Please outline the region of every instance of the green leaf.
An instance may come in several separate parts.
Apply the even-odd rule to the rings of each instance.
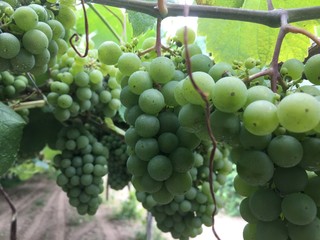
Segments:
[[[16,159],[22,135],[22,131],[25,124],[26,124],[19,114],[18,114],[6,105],[0,102],[0,143],[1,146],[0,151],[0,176],[6,172],[11,166]]]
[[[128,15],[130,23],[132,24],[133,30],[133,35],[136,36],[143,34],[145,32],[153,27],[156,21],[156,18],[153,17],[139,12],[132,11],[128,11]]]
[[[103,41],[113,41],[119,43],[120,42],[116,35],[124,42],[130,41],[133,35],[133,31],[132,26],[129,22],[127,18],[127,14],[118,8],[111,7],[98,4],[91,4],[97,10],[99,15],[94,12],[92,8],[88,8],[87,11],[88,23],[89,25],[90,39],[93,40],[97,48]],[[76,31],[80,34],[85,34],[84,16],[82,11],[77,11],[77,18]],[[114,31],[117,34],[115,35],[106,24],[102,21],[100,17],[102,17]],[[126,23],[123,27],[121,21]]]
[[[262,25],[251,23],[227,20],[210,19],[198,19],[198,35],[206,36],[207,48],[209,52],[211,52],[216,62],[224,61],[230,63],[234,60],[244,61],[247,57],[253,57],[261,60],[262,64],[269,64],[272,58],[273,53],[279,29],[272,28]],[[283,61],[290,58],[296,58],[302,61],[308,54],[308,48],[310,45],[310,40],[304,36],[297,34],[288,34],[285,39],[282,45],[279,61]],[[266,0],[246,0],[242,8],[260,10],[266,10],[267,8]],[[281,1],[274,1],[275,6],[281,2],[281,7],[286,8],[292,8],[294,5],[301,2],[296,0]],[[314,21],[296,23],[295,26],[301,26],[307,30],[312,31],[315,23]],[[311,0],[305,5],[309,6],[311,5],[316,1]]]

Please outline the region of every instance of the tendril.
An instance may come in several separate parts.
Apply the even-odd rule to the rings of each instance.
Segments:
[[[88,55],[89,47],[89,27],[87,14],[85,6],[85,4],[84,0],[81,0],[81,3],[83,11],[84,16],[85,30],[85,50],[84,54],[80,53],[77,49],[75,45],[74,46],[73,41],[74,39],[76,43],[79,39],[79,35],[76,33],[71,36],[69,40],[69,42],[71,46],[77,54],[79,56],[82,58],[86,57]]]

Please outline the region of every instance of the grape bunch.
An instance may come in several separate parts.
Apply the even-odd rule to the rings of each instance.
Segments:
[[[107,148],[100,142],[84,127],[78,122],[73,125],[62,128],[58,135],[56,146],[61,152],[61,154],[56,155],[54,159],[54,163],[59,172],[56,182],[68,196],[70,205],[76,207],[78,213],[82,215],[86,214],[93,215],[95,214],[101,202],[101,197],[98,195],[103,192],[103,178],[107,173],[107,168],[106,166],[109,152]]]
[[[25,76],[21,75],[14,75],[12,74],[8,71],[2,71],[4,72],[0,72],[0,100],[12,99],[18,96],[23,92],[25,91],[28,85],[28,80]]]
[[[108,172],[108,184],[112,189],[119,190],[123,189],[130,182],[131,178],[131,174],[128,173],[126,166],[127,161],[128,157],[127,150],[127,146],[125,143],[123,138],[116,134],[110,133],[110,134],[103,136],[101,141],[109,150],[109,157],[107,162]]]
[[[58,62],[51,68],[51,76],[53,80],[50,84],[50,92],[47,96],[49,103],[54,107],[53,112],[55,116],[59,121],[63,121],[80,116],[86,116],[90,111],[90,115],[104,119],[104,117],[114,117],[121,105],[119,98],[120,96],[120,86],[116,79],[116,69],[107,66],[97,61],[98,55],[97,50],[93,49],[89,50],[88,56],[84,58],[78,56],[72,48],[69,48],[66,53],[62,55]]]
[[[175,196],[171,202],[162,205],[155,200],[152,195],[145,192],[137,191],[136,194],[137,198],[148,211],[150,211],[155,218],[158,228],[164,232],[170,232],[173,238],[184,239],[189,239],[189,237],[195,237],[202,233],[202,225],[208,226],[212,226],[212,214],[216,206],[215,207],[210,191],[209,176],[209,157],[211,150],[209,146],[202,145],[197,148],[197,152],[194,152],[195,159],[195,163],[190,171],[192,178],[192,186],[186,193]],[[219,190],[219,186],[224,184],[223,176],[225,176],[232,171],[232,164],[229,160],[229,151],[221,146],[216,151],[214,162],[215,167],[213,170],[214,189],[215,193]],[[224,205],[217,195],[216,198],[217,207],[221,207]]]
[[[35,75],[39,75],[47,72],[49,66],[51,66],[56,60],[57,55],[64,53],[67,49],[67,44],[64,39],[67,35],[67,31],[75,25],[76,18],[75,14],[71,8],[63,4],[59,4],[59,10],[53,9],[51,3],[43,6],[35,3],[24,6],[17,4],[17,6],[12,6],[6,2],[0,1],[0,12],[2,17],[2,31],[0,34],[0,71],[10,71],[14,73],[21,73],[30,72]],[[37,40],[35,45],[35,39]]]

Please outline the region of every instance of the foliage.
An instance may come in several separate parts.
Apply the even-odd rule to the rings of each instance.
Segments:
[[[121,203],[120,210],[114,214],[112,218],[116,220],[141,220],[143,211],[138,207],[138,202],[136,198],[135,199],[135,195],[134,191],[130,191],[129,196],[126,200]]]

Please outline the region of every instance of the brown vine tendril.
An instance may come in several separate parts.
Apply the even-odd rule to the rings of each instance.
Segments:
[[[15,207],[9,196],[4,190],[1,184],[0,185],[0,192],[4,197],[5,199],[8,203],[11,209],[12,213],[11,223],[10,234],[10,240],[17,240],[17,212]]]
[[[79,35],[76,33],[71,36],[69,40],[69,42],[71,46],[77,54],[79,57],[83,58],[87,56],[88,55],[89,47],[89,27],[87,14],[85,6],[85,4],[84,0],[81,0],[81,3],[83,11],[84,16],[85,30],[85,50],[84,54],[82,54],[78,51],[76,47],[73,43],[73,40],[78,41],[79,39]]]
[[[161,56],[161,45],[162,47],[161,40],[161,23],[162,19],[161,18],[157,18],[157,23],[156,38],[156,43],[155,47],[157,54],[158,57]]]
[[[210,122],[210,103],[209,103],[207,94],[202,91],[196,83],[192,75],[191,66],[190,55],[188,50],[187,33],[187,26],[185,26],[184,29],[184,40],[186,59],[186,66],[187,72],[193,86],[200,95],[201,97],[205,103],[205,108],[206,126],[210,139],[212,143],[212,149],[210,154],[209,175],[209,179],[210,193],[213,200],[214,207],[212,215],[212,229],[213,233],[217,240],[221,240],[215,229],[214,219],[217,212],[217,204],[215,195],[213,187],[213,165],[214,157],[217,146],[217,142],[212,131],[211,125]],[[185,4],[184,7],[184,16],[186,17],[188,16],[189,8],[187,4]]]

